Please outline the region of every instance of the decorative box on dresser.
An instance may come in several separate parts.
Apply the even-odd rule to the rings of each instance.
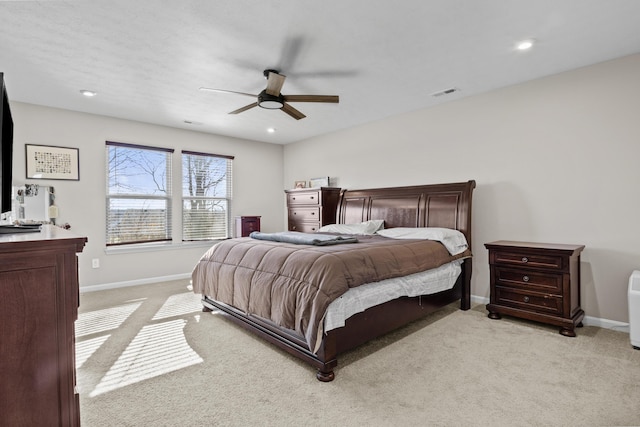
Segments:
[[[503,314],[546,323],[560,327],[560,334],[575,338],[575,327],[581,327],[585,313],[580,306],[580,255],[585,246],[580,245],[535,243],[531,242],[497,241],[485,244],[489,252],[490,278],[490,303],[486,305],[490,318],[499,319]]]
[[[235,233],[235,237],[248,237],[252,231],[260,231],[260,216],[240,216],[235,219],[236,230]]]
[[[332,224],[336,222],[337,207],[339,202],[341,189],[333,187],[320,187],[316,188],[312,188],[285,190],[287,198],[288,218],[288,231],[311,232],[315,232],[321,227],[328,224]]]
[[[76,392],[75,351],[75,336],[74,323],[78,317],[79,291],[76,254],[82,251],[87,239],[55,226],[43,226],[42,231],[32,233],[0,234],[0,424],[14,426],[56,425],[63,426],[76,426],[80,425],[79,397]]]

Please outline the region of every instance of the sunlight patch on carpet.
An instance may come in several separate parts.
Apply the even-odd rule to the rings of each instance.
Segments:
[[[76,342],[76,368],[81,368],[83,365],[95,351],[97,351],[100,347],[110,336],[109,334],[101,336],[94,338],[85,340],[80,342]]]
[[[178,316],[200,311],[202,310],[201,298],[196,294],[187,292],[187,293],[178,294],[170,296],[154,316],[152,320],[159,320],[171,317]]]
[[[84,313],[80,313],[75,325],[76,337],[81,337],[115,329],[121,326],[124,322],[137,308],[141,306],[142,302],[136,302],[105,309],[92,311]]]
[[[132,384],[203,362],[203,360],[188,344],[182,331],[187,321],[182,319],[145,326],[140,331],[101,380],[89,396],[93,397]]]

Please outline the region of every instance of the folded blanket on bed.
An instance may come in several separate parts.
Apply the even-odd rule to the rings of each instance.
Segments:
[[[324,246],[331,245],[349,243],[356,243],[358,242],[357,238],[350,236],[344,236],[325,234],[311,233],[293,232],[289,231],[285,232],[269,233],[264,233],[255,231],[250,233],[250,237],[255,239],[289,243],[295,244],[306,245]]]

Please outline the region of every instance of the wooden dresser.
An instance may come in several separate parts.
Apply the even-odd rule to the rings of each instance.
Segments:
[[[503,314],[546,323],[560,327],[560,334],[575,338],[575,327],[581,327],[585,312],[580,308],[580,255],[585,246],[576,245],[505,241],[498,241],[484,244],[489,251],[490,277],[490,303],[486,306],[490,318],[497,319]]]
[[[53,425],[66,426],[78,426],[80,422],[79,397],[76,392],[75,355],[75,336],[74,323],[77,318],[79,299],[79,290],[76,254],[82,251],[87,239],[55,226],[44,226],[42,231],[34,233],[0,234],[0,424],[15,426]]]
[[[336,223],[337,208],[340,197],[341,188],[329,187],[312,188],[285,190],[287,199],[288,217],[288,231],[311,232],[315,232],[324,225]]]
[[[235,237],[248,237],[252,231],[260,231],[260,216],[240,216],[235,218]]]

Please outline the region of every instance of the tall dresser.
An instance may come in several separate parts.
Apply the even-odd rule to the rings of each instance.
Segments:
[[[288,231],[311,232],[315,232],[324,225],[335,223],[338,204],[340,197],[341,188],[329,187],[320,187],[316,188],[312,188],[285,190],[287,199],[288,217]]]
[[[76,392],[75,353],[75,336],[74,323],[77,318],[79,299],[79,289],[77,269],[77,253],[82,252],[87,239],[55,226],[43,226],[42,231],[33,233],[0,234],[0,416],[2,425],[20,426],[43,425],[76,426],[80,425],[79,397]]]

